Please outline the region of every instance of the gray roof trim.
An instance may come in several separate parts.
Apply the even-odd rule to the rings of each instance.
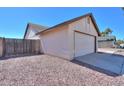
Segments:
[[[93,23],[97,31],[99,37],[100,35],[100,31],[96,23],[95,19],[92,14],[93,13],[89,13],[87,14],[86,14],[82,16],[77,17],[72,19],[59,24],[49,28],[37,33],[36,35],[40,34],[44,32],[52,29],[57,27],[71,23],[78,20],[87,16],[90,16]]]

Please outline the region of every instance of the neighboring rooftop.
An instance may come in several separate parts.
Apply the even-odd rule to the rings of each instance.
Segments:
[[[99,37],[97,38],[99,42],[100,41],[110,41],[113,40],[111,41],[116,40],[116,37],[114,36],[106,36],[104,37]]]
[[[26,35],[29,28],[34,29],[36,32],[37,33],[42,31],[48,28],[49,28],[49,27],[37,24],[32,23],[28,23],[26,27],[26,32],[25,30],[24,39]]]

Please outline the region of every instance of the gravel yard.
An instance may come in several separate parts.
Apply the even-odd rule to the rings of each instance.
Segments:
[[[4,60],[0,60],[0,85],[124,85],[124,77],[122,76],[113,77],[93,70],[76,64],[56,57],[52,57],[47,55],[40,55],[36,56],[31,56],[15,58],[8,59]]]

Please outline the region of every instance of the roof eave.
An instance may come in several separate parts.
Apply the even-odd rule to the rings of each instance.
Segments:
[[[89,13],[82,16],[78,17],[77,17],[65,22],[59,24],[44,30],[40,32],[36,33],[36,35],[38,35],[44,32],[52,29],[58,27],[62,25],[68,24],[80,19],[86,17],[86,16],[90,16],[94,24],[98,34],[98,36],[101,36],[100,31],[97,24],[96,25],[96,21],[95,18],[94,18],[92,13]]]
[[[43,32],[57,27],[63,25],[67,24],[71,22],[73,22],[87,16],[89,16],[93,13],[87,13],[89,14],[85,14],[85,15],[74,18],[65,22],[63,22],[54,26],[44,30],[40,32],[36,33],[36,35],[43,33]]]
[[[25,39],[27,33],[30,23],[28,23],[26,27],[25,33],[23,39]]]
[[[101,34],[97,24],[95,19],[92,13],[90,14],[92,15],[90,15],[94,24],[98,34],[98,36],[101,36]]]

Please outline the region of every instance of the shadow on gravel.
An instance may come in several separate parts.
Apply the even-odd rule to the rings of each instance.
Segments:
[[[73,63],[86,67],[99,72],[110,76],[115,77],[120,76],[120,74],[117,74],[107,70],[99,68],[100,67],[96,67],[92,65],[78,61],[78,60],[75,59],[71,61]]]
[[[20,55],[16,56],[14,55],[12,56],[0,57],[0,60],[5,60],[13,58],[25,57],[32,56],[42,55],[44,54],[26,54],[24,55]]]

